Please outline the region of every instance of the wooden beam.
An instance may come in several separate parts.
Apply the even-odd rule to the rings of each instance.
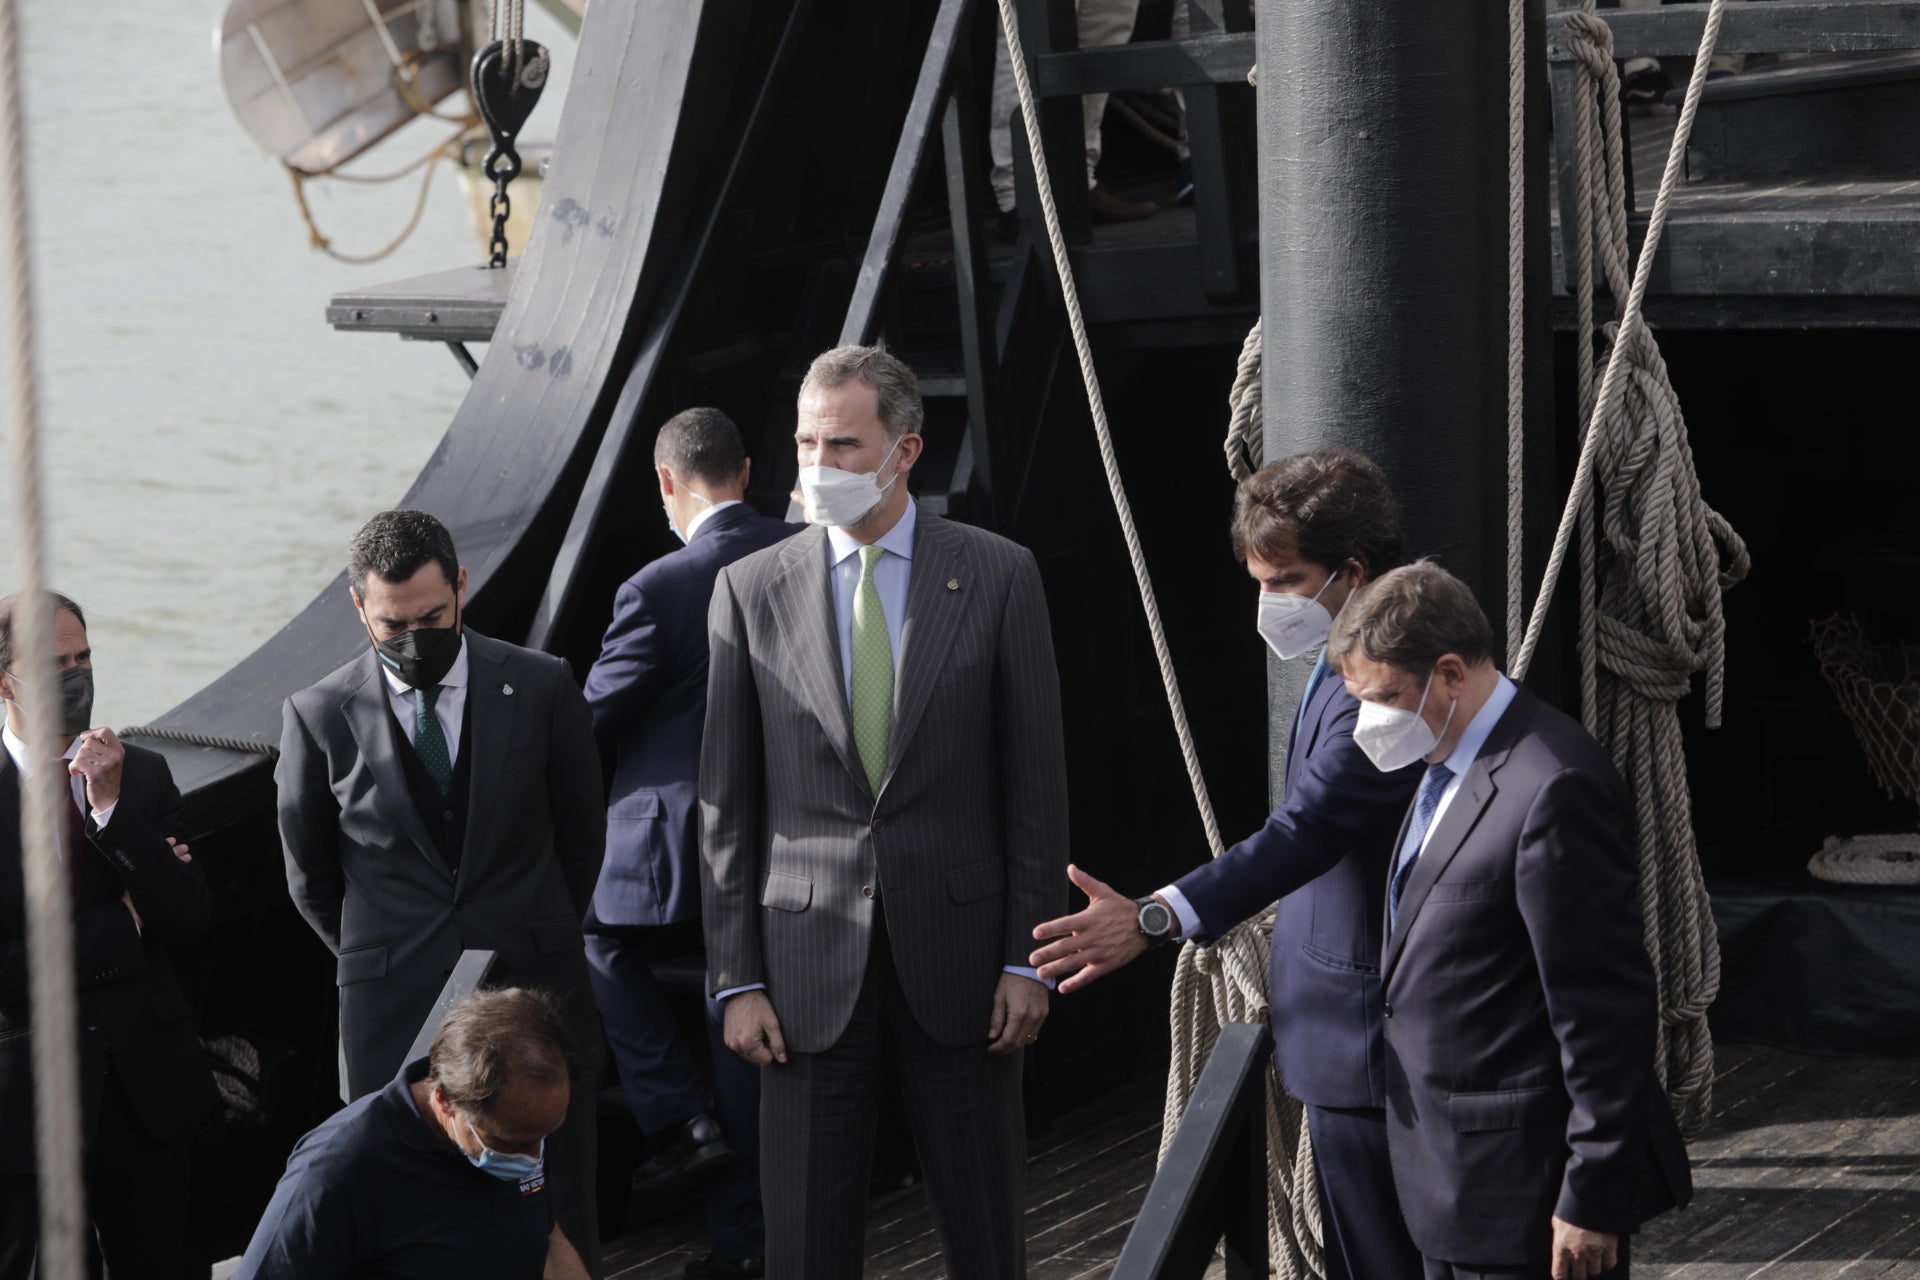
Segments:
[[[1920,48],[1920,7],[1902,0],[1770,0],[1766,3],[1729,4],[1715,48],[1720,53],[1811,52],[1869,52]],[[1605,15],[1617,58],[1688,55],[1697,52],[1708,7],[1701,4],[1636,10],[1609,10]],[[1566,17],[1555,14],[1548,19],[1548,56],[1551,61],[1570,61],[1573,56],[1566,38]]]
[[[1243,84],[1255,61],[1252,32],[1227,32],[1192,36],[1184,41],[1152,41],[1043,55],[1036,58],[1035,92],[1043,97],[1078,96],[1090,93],[1147,90],[1209,84]]]

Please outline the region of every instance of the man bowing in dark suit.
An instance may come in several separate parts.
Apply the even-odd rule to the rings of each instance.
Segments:
[[[700,1072],[676,1030],[673,1014],[649,966],[649,960],[700,949],[698,772],[708,683],[707,611],[718,572],[737,559],[792,536],[798,526],[760,515],[743,501],[750,470],[737,426],[718,409],[694,407],[671,418],[655,437],[654,460],[669,527],[687,545],[648,564],[620,587],[600,655],[584,685],[603,756],[613,762],[606,855],[586,924],[589,973],[625,1095],[640,1128],[655,1142],[634,1183],[639,1190],[661,1190],[683,1176],[730,1164],[705,1193],[711,1254],[687,1267],[690,1278],[762,1275],[764,1236],[758,1184],[758,1073],[720,1040],[720,1005],[709,1000],[712,1073]]]
[[[1275,902],[1270,992],[1276,1068],[1287,1091],[1305,1105],[1320,1185],[1327,1280],[1385,1280],[1417,1274],[1421,1261],[1401,1219],[1388,1159],[1380,1016],[1381,913],[1391,845],[1418,777],[1417,769],[1381,773],[1353,741],[1360,706],[1330,671],[1322,648],[1335,618],[1359,589],[1404,560],[1398,505],[1379,467],[1359,453],[1330,448],[1282,459],[1243,480],[1236,495],[1232,545],[1259,586],[1258,632],[1279,659],[1315,657],[1287,751],[1284,801],[1260,830],[1150,898],[1133,901],[1075,867],[1068,872],[1090,899],[1085,910],[1041,926],[1035,937],[1054,939],[1031,956],[1043,977],[1062,979],[1062,992],[1076,990],[1170,936],[1208,943]]]
[[[79,1042],[89,1255],[117,1280],[206,1275],[204,1259],[196,1266],[188,1191],[193,1128],[215,1097],[188,1005],[171,969],[166,945],[200,936],[209,921],[210,896],[202,871],[173,836],[180,828],[181,800],[162,756],[119,741],[110,728],[89,727],[93,701],[92,653],[82,610],[70,598],[54,595],[56,681],[22,666],[23,637],[16,634],[16,596],[0,600],[0,696],[7,704],[0,765],[0,1280],[24,1280],[35,1272],[38,1231],[31,1020],[20,831],[22,781],[41,767],[57,768],[70,783],[60,855],[69,874],[80,1030]],[[21,704],[38,697],[58,703],[63,737],[50,744],[29,744]]]
[[[349,543],[349,594],[369,637],[368,651],[286,702],[277,782],[280,826],[292,900],[337,960],[343,1095],[348,1101],[385,1087],[394,1077],[463,949],[494,949],[505,961],[504,983],[545,990],[558,999],[587,1081],[598,1075],[600,1027],[589,989],[580,928],[603,854],[605,809],[589,711],[562,660],[482,636],[461,624],[467,579],[445,526],[423,511],[389,511],[369,519]],[[559,1224],[591,1270],[599,1264],[594,1188],[594,1090],[578,1089],[548,1147]]]
[[[866,1197],[881,1085],[888,1072],[901,1084],[949,1277],[1011,1280],[1024,1274],[1022,1052],[1045,1020],[1050,993],[1026,966],[1032,928],[1058,910],[1067,849],[1065,775],[1057,675],[1040,577],[1031,553],[999,537],[916,510],[904,481],[921,452],[922,407],[914,374],[884,349],[842,346],[815,359],[801,386],[796,437],[807,518],[816,527],[729,566],[718,576],[711,611],[711,669],[700,787],[710,990],[724,1001],[727,1044],[762,1067],[763,1169],[769,1275],[837,1280],[861,1275]]]
[[[1493,663],[1491,628],[1466,585],[1425,561],[1389,573],[1350,603],[1335,625],[1327,653],[1362,706],[1353,737],[1383,771],[1425,762],[1414,804],[1396,840],[1386,902],[1388,933],[1382,965],[1389,1136],[1403,1212],[1431,1280],[1505,1276],[1575,1280],[1627,1274],[1627,1237],[1645,1216],[1690,1197],[1685,1151],[1654,1069],[1657,992],[1643,941],[1629,798],[1608,755],[1581,726],[1509,681]]]

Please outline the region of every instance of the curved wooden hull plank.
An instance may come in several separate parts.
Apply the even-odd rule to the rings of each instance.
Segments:
[[[470,575],[467,617],[480,629],[520,635],[629,365],[642,331],[673,265],[712,160],[707,136],[724,116],[748,6],[725,0],[627,0],[593,6],[582,30],[575,70],[531,239],[494,341],[447,433],[402,502],[437,514],[451,529]],[[267,746],[278,741],[281,701],[349,659],[367,640],[340,576],[290,623],[236,667],[157,722],[165,734],[216,735]],[[216,793],[223,808],[266,782],[266,756],[162,738],[147,740],[165,751],[200,823]]]

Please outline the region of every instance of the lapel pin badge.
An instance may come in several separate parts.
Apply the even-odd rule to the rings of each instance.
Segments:
[[[949,591],[958,591],[960,588],[960,581],[956,578],[951,580],[946,584]]]
[[[501,687],[501,691],[503,695],[510,696],[514,693],[513,687],[509,684],[504,683]]]

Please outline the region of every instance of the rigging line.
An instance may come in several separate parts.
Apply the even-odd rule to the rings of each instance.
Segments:
[[[1571,490],[1563,510],[1541,586],[1519,651],[1510,662],[1510,676],[1523,681],[1540,637],[1563,568],[1575,520],[1592,487],[1597,434],[1591,426],[1604,418],[1621,389],[1624,357],[1643,321],[1642,309],[1652,267],[1684,163],[1687,148],[1728,0],[1711,0],[1698,52],[1625,306],[1582,445]]]
[[[62,772],[49,763],[22,779],[22,867],[29,976],[32,1066],[36,1095],[35,1141],[40,1227],[38,1274],[49,1280],[79,1280],[83,1275],[84,1197],[72,912],[67,877],[58,855],[61,803],[71,803]],[[25,705],[28,742],[40,747],[59,741],[58,701],[46,693],[54,687],[54,608],[44,580],[47,559],[40,448],[40,416],[27,178],[28,151],[21,91],[21,42],[16,0],[0,0],[0,146],[6,150],[0,173],[0,217],[6,225],[6,379],[14,438],[13,471],[19,482],[18,555],[22,584],[18,605],[22,662],[42,691]]]
[[[1526,80],[1525,33],[1526,0],[1508,0],[1508,206],[1507,461],[1508,473],[1506,590],[1507,602],[1507,654],[1510,660],[1520,649],[1524,634],[1524,400],[1525,84]]]
[[[1150,634],[1186,769],[1211,853],[1216,857],[1225,849],[1201,768],[1166,638],[1156,597],[1120,472],[1075,282],[1058,219],[1045,150],[1041,140],[1037,108],[1020,38],[1012,0],[998,0],[1003,34],[1009,49],[1011,66],[1035,174],[1043,217],[1095,428],[1099,452],[1146,615]]]

